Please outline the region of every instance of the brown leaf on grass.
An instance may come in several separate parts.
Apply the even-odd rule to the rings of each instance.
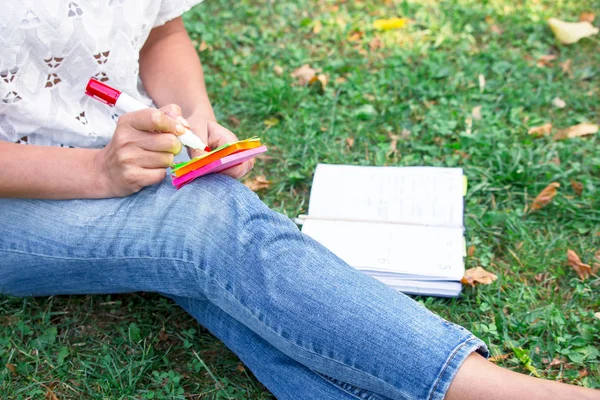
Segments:
[[[588,370],[584,368],[579,371],[579,378],[583,378],[589,375],[589,371]]]
[[[552,125],[551,123],[547,123],[545,124],[540,126],[536,126],[532,127],[528,130],[528,134],[533,136],[536,137],[540,137],[544,136],[549,135],[552,129]]]
[[[273,68],[274,73],[279,76],[281,76],[284,72],[283,68],[281,66],[277,65],[276,64]]]
[[[319,74],[310,79],[310,80],[308,84],[311,85],[319,85],[321,90],[323,90],[327,84],[328,82],[328,77],[323,74]]]
[[[541,56],[536,63],[538,67],[542,68],[544,67],[548,67],[552,66],[552,62],[557,58],[557,55],[551,54]]]
[[[347,82],[347,79],[344,77],[337,77],[334,82],[339,85],[339,84],[343,84],[343,83]]]
[[[165,330],[161,329],[158,335],[159,341],[164,342],[168,340],[169,339],[169,335]]]
[[[54,389],[54,385],[51,385],[46,387],[47,391],[45,395],[45,400],[59,400],[59,399],[52,389]]]
[[[559,64],[561,68],[563,73],[566,73],[570,75],[572,74],[572,68],[571,70],[572,64],[572,59],[567,59],[567,60]]]
[[[387,156],[396,155],[398,151],[397,148],[398,141],[401,137],[399,135],[395,135],[388,131],[388,135],[391,140],[390,142],[389,149],[387,153]]]
[[[353,31],[350,35],[347,40],[350,42],[357,42],[361,40],[364,35],[365,34],[361,31],[356,30],[358,31]]]
[[[481,120],[482,118],[481,110],[482,106],[480,105],[473,108],[471,114],[473,119],[476,120]]]
[[[594,312],[594,316],[598,319],[600,319],[600,312],[596,312],[595,314]]]
[[[345,141],[348,147],[351,148],[353,147],[355,140],[354,138],[346,138]]]
[[[14,375],[18,374],[17,373],[16,370],[16,366],[14,364],[10,363],[6,363],[5,365],[8,370]]]
[[[490,362],[497,363],[497,362],[506,360],[509,356],[510,358],[510,354],[500,354],[490,357],[489,360]]]
[[[316,75],[319,71],[315,69],[311,68],[309,64],[306,64],[294,70],[291,74],[291,77],[296,78],[298,84],[304,86],[308,84]]]
[[[250,189],[255,192],[258,191],[265,189],[269,187],[271,182],[268,180],[263,176],[259,176],[253,179],[248,179],[244,181],[244,185]]]
[[[473,257],[474,254],[476,249],[474,245],[472,245],[468,248],[467,253],[468,257]]]
[[[562,364],[564,361],[558,357],[556,357],[552,360],[551,360],[548,366],[551,367],[557,366]]]
[[[554,141],[574,138],[581,137],[593,134],[599,131],[598,125],[585,122],[587,123],[581,123],[567,128],[559,131],[558,133],[554,135],[553,139]]]
[[[545,206],[556,196],[557,192],[557,188],[559,188],[560,184],[556,182],[551,183],[539,193],[533,201],[529,209],[530,211],[534,211],[540,209]]]
[[[600,249],[598,250],[597,250],[594,256],[596,260],[600,261]]]
[[[465,274],[461,280],[462,285],[469,285],[474,286],[477,284],[490,284],[497,279],[496,275],[492,273],[487,271],[481,267],[474,267],[476,268],[471,268],[465,271]]]
[[[577,254],[573,250],[567,249],[567,259],[569,266],[571,266],[579,276],[581,280],[587,279],[590,275],[592,271],[589,265],[583,263]]]
[[[369,43],[369,47],[371,51],[374,51],[383,48],[383,43],[379,37],[374,37]]]
[[[231,115],[227,117],[227,119],[228,121],[233,128],[237,128],[241,123],[241,121],[235,116]]]
[[[242,373],[244,373],[246,371],[244,365],[242,363],[238,363],[237,368],[236,366],[236,370]]]
[[[312,31],[314,35],[319,34],[323,27],[321,21],[318,20],[314,23]]]
[[[202,41],[198,47],[199,52],[202,52],[210,47],[209,46],[205,41]]]
[[[571,179],[570,182],[573,189],[578,196],[579,196],[582,194],[584,187],[582,183]]]
[[[593,22],[595,19],[595,14],[590,12],[583,12],[580,14],[579,21],[582,22],[586,22],[593,23]]]

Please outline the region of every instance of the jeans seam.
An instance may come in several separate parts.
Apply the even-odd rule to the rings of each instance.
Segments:
[[[4,249],[0,249],[0,252],[5,252],[10,253],[30,255],[32,256],[49,258],[53,259],[68,260],[84,261],[107,260],[132,260],[136,259],[149,260],[165,260],[182,262],[190,264],[195,265],[192,261],[188,261],[180,258],[163,257],[137,256],[130,256],[108,257],[67,257],[50,255],[16,250]]]
[[[459,346],[457,346],[447,359],[435,382],[435,383],[428,397],[429,400],[433,399],[439,385],[442,380],[442,378],[446,372],[447,369],[452,361],[461,349],[465,347],[468,344],[473,341],[477,341],[478,339],[474,337],[470,337],[470,338],[461,343]]]
[[[204,270],[200,268],[195,269],[201,272],[213,281],[225,292],[243,309],[248,311],[252,319],[264,326],[271,332],[279,337],[279,338],[295,347],[302,349],[308,353],[324,359],[328,360],[345,367],[351,370],[367,376],[387,385],[391,386],[395,391],[402,392],[392,384],[384,380],[365,371],[362,371],[337,360],[330,358],[325,355],[319,354],[298,344],[293,342],[282,336],[269,325],[255,316],[253,312],[247,307],[231,292],[220,283],[219,280],[212,277]]]

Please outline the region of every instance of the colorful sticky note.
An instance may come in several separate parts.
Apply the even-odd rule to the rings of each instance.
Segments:
[[[200,168],[216,160],[243,150],[254,148],[261,146],[260,139],[255,137],[228,144],[219,147],[210,152],[199,157],[197,157],[189,161],[172,165],[171,168],[175,176],[181,176],[196,169]]]
[[[237,165],[254,157],[259,154],[267,151],[266,145],[254,148],[240,151],[225,157],[215,160],[199,168],[180,176],[172,176],[172,184],[178,189],[197,178],[209,174],[218,172]]]

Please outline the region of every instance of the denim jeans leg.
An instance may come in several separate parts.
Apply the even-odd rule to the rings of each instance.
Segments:
[[[227,314],[207,300],[195,299],[169,296],[175,301],[238,356],[242,361],[254,374],[278,399],[287,400],[304,400],[308,399],[329,400],[384,400],[388,399],[364,390],[319,374],[302,365],[276,349],[242,324]]]
[[[17,294],[102,293],[145,290],[194,299],[206,299],[288,357],[322,375],[389,398],[442,399],[462,361],[473,351],[487,352],[484,344],[467,331],[436,316],[411,299],[351,268],[313,240],[302,234],[289,219],[268,209],[257,196],[235,180],[217,174],[198,180],[176,192],[167,181],[124,199],[56,202],[0,199],[0,234],[8,239],[0,244],[0,292]],[[14,265],[35,270],[38,274],[20,274]],[[35,277],[46,277],[42,287]]]

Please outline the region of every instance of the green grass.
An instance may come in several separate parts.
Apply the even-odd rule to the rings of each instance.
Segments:
[[[269,159],[259,160],[251,176],[265,175],[273,183],[259,194],[269,206],[292,217],[305,212],[313,172],[317,162],[368,165],[430,165],[463,167],[471,183],[466,203],[467,242],[476,249],[467,266],[482,266],[500,276],[494,284],[465,290],[460,299],[419,298],[427,307],[473,331],[490,345],[493,355],[507,355],[500,365],[529,374],[532,370],[546,378],[600,389],[600,320],[593,315],[600,310],[600,278],[594,277],[582,282],[566,263],[566,248],[574,249],[589,265],[600,246],[600,135],[560,142],[548,138],[532,139],[527,128],[549,122],[561,128],[585,121],[599,123],[598,102],[600,91],[600,44],[586,39],[573,46],[558,46],[544,21],[551,16],[574,21],[582,11],[600,10],[600,1],[479,1],[475,0],[423,1],[256,1],[210,0],[188,13],[185,20],[193,39],[210,47],[201,53],[210,92],[219,120],[242,137],[258,135],[270,146]],[[43,398],[50,386],[60,399],[239,398],[266,399],[272,396],[252,377],[235,356],[172,303],[154,294],[22,299],[0,297],[0,397],[14,399]],[[325,90],[295,85],[289,73],[307,62],[330,78]],[[526,208],[541,189],[554,180],[562,185],[554,201],[539,212],[525,213]],[[404,15],[417,21],[403,29],[381,33],[372,28],[373,19]],[[536,60],[548,53],[558,57],[549,67],[537,67]],[[579,197],[570,186],[571,178],[585,185]],[[559,64],[572,59],[572,73],[564,73]],[[395,153],[390,151],[391,134],[400,136]],[[557,96],[568,104],[561,110],[550,103]],[[482,120],[471,119],[471,111],[481,105]],[[364,33],[358,41],[347,40],[356,31]],[[384,48],[368,47],[376,37]],[[275,118],[279,123],[269,127],[263,121]],[[485,88],[480,88],[478,75],[485,76]],[[319,33],[312,32],[318,20],[323,27]],[[273,71],[275,64],[284,69],[282,76]],[[15,366],[15,373],[4,367],[5,362]],[[503,31],[494,34],[492,24]]]

